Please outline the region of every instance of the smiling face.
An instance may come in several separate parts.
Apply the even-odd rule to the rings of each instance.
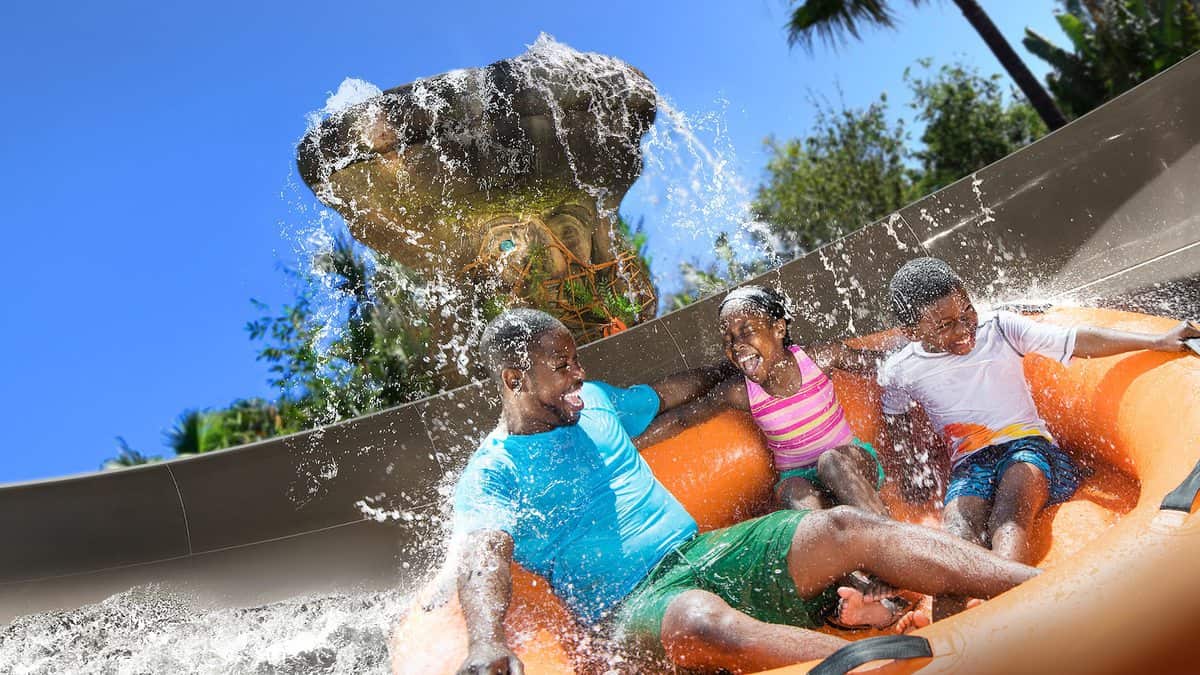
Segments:
[[[919,320],[914,326],[904,329],[905,335],[911,340],[920,342],[923,348],[929,353],[948,353],[958,355],[965,355],[971,352],[975,345],[978,325],[978,314],[965,291],[957,290],[933,302],[922,310]]]
[[[786,323],[783,319],[773,320],[762,312],[736,307],[721,314],[720,320],[724,338],[724,351],[728,359],[737,366],[748,379],[760,385],[767,381],[774,364],[787,363],[788,352],[783,342],[786,331]]]
[[[568,331],[561,326],[545,332],[532,341],[529,347],[529,367],[525,370],[506,368],[502,373],[505,388],[509,390],[516,419],[510,420],[510,433],[537,433],[576,423],[584,406],[580,393],[585,373],[579,362],[574,340]]]

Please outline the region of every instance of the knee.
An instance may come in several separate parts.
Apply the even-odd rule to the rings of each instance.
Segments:
[[[961,513],[956,509],[948,508],[943,514],[943,522],[945,530],[959,538],[978,545],[986,546],[985,528],[982,523],[973,523],[972,519]]]
[[[841,505],[829,509],[809,514],[801,524],[811,520],[810,526],[820,528],[822,535],[844,544],[857,534],[884,521],[883,518],[851,506]]]
[[[661,637],[664,649],[673,662],[684,667],[691,667],[707,661],[706,655],[713,653],[736,653],[742,646],[739,641],[740,634],[735,625],[738,619],[736,611],[715,597],[685,598],[673,602],[662,622]]]
[[[857,450],[853,448],[842,447],[825,452],[818,457],[817,464],[817,473],[821,480],[827,484],[841,480],[852,474],[855,470],[855,460],[849,453]]]

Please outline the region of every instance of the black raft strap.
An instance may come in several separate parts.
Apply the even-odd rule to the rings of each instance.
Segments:
[[[928,658],[932,657],[932,649],[927,639],[918,636],[906,635],[892,635],[865,639],[853,642],[839,649],[810,671],[810,675],[843,675],[849,671],[868,662],[876,660]]]
[[[1189,513],[1193,502],[1200,491],[1200,463],[1199,461],[1186,478],[1173,490],[1165,496],[1159,509],[1181,511],[1185,513]]]

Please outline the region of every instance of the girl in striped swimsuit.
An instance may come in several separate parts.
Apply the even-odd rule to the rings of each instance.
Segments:
[[[788,332],[791,317],[780,294],[769,288],[750,286],[732,290],[721,303],[719,313],[726,355],[744,374],[743,387],[733,387],[738,408],[748,409],[765,437],[780,476],[775,492],[783,506],[790,508],[821,508],[828,497],[837,503],[856,506],[883,515],[888,513],[878,494],[884,479],[884,469],[874,448],[855,437],[824,368],[840,368],[848,370],[873,370],[881,354],[851,349],[840,343],[811,347],[809,353],[793,343]]]
[[[834,504],[847,504],[882,515],[889,514],[878,493],[885,475],[875,449],[854,436],[825,369],[836,368],[855,371],[873,371],[883,353],[852,349],[840,343],[810,347],[807,351],[792,342],[788,333],[791,316],[780,293],[770,288],[747,285],[731,291],[721,303],[719,313],[726,357],[740,370],[743,377],[729,377],[704,398],[665,414],[660,422],[664,428],[683,428],[729,407],[749,411],[766,438],[779,478],[774,491],[782,508],[817,509]],[[660,439],[656,436],[645,439],[647,445]]]
[[[854,436],[825,369],[834,368],[857,372],[873,372],[884,353],[852,349],[841,343],[813,346],[806,351],[791,341],[788,331],[791,318],[781,294],[770,288],[746,285],[730,292],[720,304],[719,315],[726,356],[743,375],[727,378],[701,398],[660,415],[645,433],[633,440],[642,449],[730,407],[750,412],[768,442],[779,478],[774,491],[782,508],[811,510],[842,503],[885,516],[889,513],[878,492],[884,481],[884,469],[874,448]],[[856,572],[841,581],[838,608],[826,621],[841,628],[869,626],[880,629],[894,625],[903,632],[928,623],[928,616],[908,610],[919,596],[896,591],[878,580]]]

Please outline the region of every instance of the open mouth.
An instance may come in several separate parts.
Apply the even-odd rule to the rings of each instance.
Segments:
[[[581,396],[581,387],[580,387],[566,393],[561,397],[569,409],[576,412],[581,411],[584,407],[584,402]]]
[[[737,364],[744,374],[750,375],[757,372],[762,362],[762,357],[757,354],[747,354],[737,358]]]

